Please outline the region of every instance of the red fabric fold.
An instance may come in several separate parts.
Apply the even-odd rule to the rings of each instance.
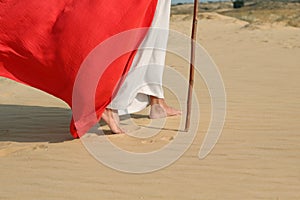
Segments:
[[[72,108],[72,94],[75,79],[82,63],[93,49],[110,37],[127,30],[144,27],[150,27],[156,8],[157,0],[55,0],[49,1],[27,0],[8,0],[0,2],[0,75],[31,86],[39,89],[55,96],[63,100]],[[136,51],[132,51],[123,55],[112,63],[109,66],[99,81],[99,86],[95,95],[95,110],[99,120],[105,108],[111,101],[113,97],[113,92],[121,78],[129,69]],[[74,138],[78,137],[77,129],[72,121],[70,127],[71,132]],[[91,126],[88,120],[84,120],[87,126]],[[141,43],[142,39],[136,43]]]

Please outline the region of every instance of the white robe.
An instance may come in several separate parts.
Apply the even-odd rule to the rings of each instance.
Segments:
[[[126,78],[115,97],[109,106],[109,108],[118,110],[120,115],[124,114],[137,112],[143,109],[149,105],[149,95],[158,97],[159,98],[164,98],[164,94],[162,86],[162,81],[168,37],[168,32],[170,17],[171,0],[158,0],[154,18],[151,25],[151,28],[155,28],[149,30],[134,58],[131,68]],[[155,47],[150,49],[144,49],[149,46]]]

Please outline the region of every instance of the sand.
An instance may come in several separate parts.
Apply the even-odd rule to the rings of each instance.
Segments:
[[[196,89],[201,110],[201,120],[193,123],[199,123],[197,135],[190,148],[175,163],[159,171],[139,175],[120,172],[105,166],[93,158],[84,147],[80,140],[73,140],[68,131],[69,122],[71,114],[67,106],[58,99],[34,89],[0,78],[0,199],[147,199],[277,199],[300,199],[300,193],[300,69],[300,29],[276,24],[250,25],[246,22],[212,13],[205,13],[199,24],[199,41],[208,51],[218,66],[225,84],[227,96],[227,113],[225,125],[221,137],[212,152],[203,161],[198,158],[199,149],[203,141],[210,119],[210,99],[205,85],[201,77],[196,76]],[[147,152],[167,144],[176,137],[180,117],[169,118],[166,125],[158,135],[144,139],[134,139],[125,135],[109,135],[110,140],[125,149],[137,152]],[[191,16],[176,15],[171,18],[171,28],[190,35]],[[187,74],[186,64],[172,55],[168,55],[167,63],[185,75]],[[134,120],[141,125],[149,123],[144,111]],[[166,98],[170,104],[177,106],[179,102],[167,91]]]

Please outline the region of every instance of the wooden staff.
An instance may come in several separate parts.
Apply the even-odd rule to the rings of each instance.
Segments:
[[[198,15],[198,0],[194,0],[194,5],[193,22],[191,39],[191,52],[190,69],[189,86],[188,90],[187,107],[187,113],[186,120],[185,129],[186,133],[189,129],[190,127],[191,114],[192,102],[192,94],[194,83],[194,73],[195,55],[195,51],[197,31]]]

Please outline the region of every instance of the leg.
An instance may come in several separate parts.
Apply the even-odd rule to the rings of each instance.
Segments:
[[[124,133],[124,132],[119,126],[119,117],[117,111],[110,109],[106,108],[102,115],[102,118],[107,124],[113,133],[120,134],[120,133]]]
[[[149,117],[152,119],[163,118],[171,116],[174,116],[181,115],[181,111],[178,110],[167,105],[167,104],[164,99],[158,98],[154,96],[150,96],[150,101],[151,109]]]

